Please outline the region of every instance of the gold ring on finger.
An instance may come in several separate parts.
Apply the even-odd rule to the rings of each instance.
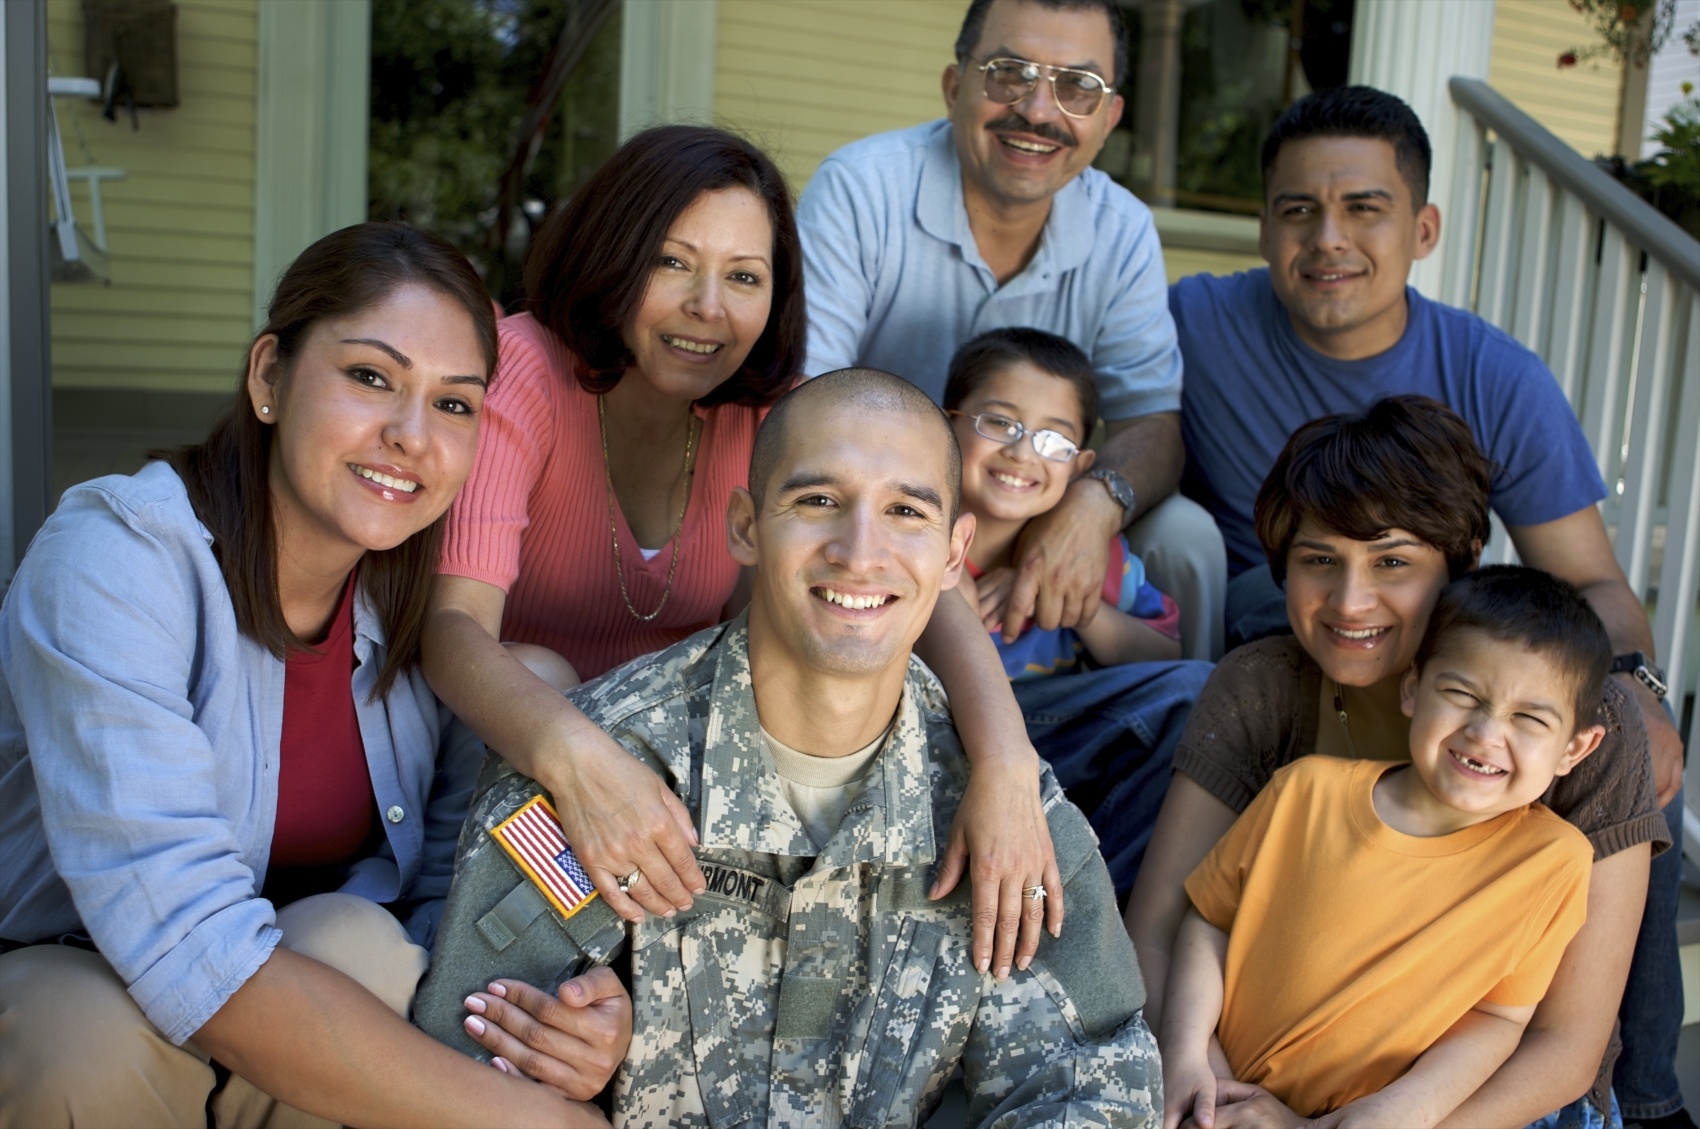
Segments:
[[[1047,890],[1042,884],[1025,887],[1022,892],[1022,898],[1028,900],[1032,900],[1043,901],[1047,896]]]

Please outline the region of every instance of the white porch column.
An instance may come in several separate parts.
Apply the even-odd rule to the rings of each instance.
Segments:
[[[1494,11],[1494,0],[1358,0],[1355,11],[1349,81],[1381,88],[1404,99],[1418,115],[1429,135],[1433,156],[1430,179],[1430,200],[1439,206],[1442,216],[1442,239],[1435,253],[1414,267],[1410,281],[1427,297],[1441,296],[1442,266],[1447,253],[1463,253],[1473,242],[1473,233],[1454,230],[1447,225],[1462,112],[1453,105],[1446,84],[1456,74],[1486,81],[1489,71]]]
[[[619,98],[619,137],[622,142],[649,126],[676,123],[709,124],[713,115],[717,0],[625,0],[622,12],[622,49]]]
[[[368,130],[370,118],[371,0],[266,0],[258,6],[258,63],[256,104],[255,280],[253,296],[256,328],[261,326],[279,276],[302,250],[322,236],[368,217]]]
[[[11,580],[17,561],[53,507],[51,451],[51,343],[48,257],[46,7],[38,3],[0,3],[0,151],[5,153],[5,167],[0,176],[0,358],[0,589]]]

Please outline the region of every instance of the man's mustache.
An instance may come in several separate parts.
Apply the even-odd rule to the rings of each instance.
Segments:
[[[1034,124],[1013,111],[994,120],[986,125],[986,130],[993,132],[1024,132],[1062,146],[1075,147],[1078,143],[1074,138],[1054,124],[1046,123]]]

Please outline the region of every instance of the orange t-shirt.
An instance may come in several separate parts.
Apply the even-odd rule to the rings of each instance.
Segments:
[[[1538,803],[1452,834],[1429,838],[1409,837],[1385,825],[1375,813],[1371,789],[1383,773],[1409,766],[1310,755],[1280,770],[1186,882],[1187,893],[1203,918],[1229,934],[1219,1038],[1237,1079],[1262,1085],[1303,1116],[1321,1115],[1394,1082],[1463,1015],[1480,1002],[1523,1007],[1541,1001],[1566,947],[1584,921],[1592,852],[1585,836]]]
[[[726,549],[725,515],[733,487],[744,485],[761,409],[730,404],[696,411],[702,424],[671,594],[672,539],[647,561],[617,505],[611,530],[607,478],[595,397],[584,391],[574,375],[576,361],[557,336],[527,313],[500,321],[498,375],[485,402],[474,469],[449,514],[439,572],[483,581],[506,591],[501,639],[539,644],[564,656],[585,680],[640,655],[663,648],[717,622],[741,571]],[[617,529],[627,594],[639,613],[649,613],[667,599],[661,614],[646,622],[635,617],[621,594],[612,551]],[[681,462],[683,448],[655,456]]]

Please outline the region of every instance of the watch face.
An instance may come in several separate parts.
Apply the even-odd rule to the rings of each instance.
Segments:
[[[1088,476],[1103,482],[1114,500],[1127,509],[1131,509],[1135,502],[1134,492],[1129,484],[1115,471],[1106,469],[1090,471]]]
[[[1611,668],[1612,674],[1629,674],[1642,684],[1659,699],[1664,699],[1669,691],[1665,673],[1657,664],[1649,660],[1643,652],[1637,651],[1616,656]]]

